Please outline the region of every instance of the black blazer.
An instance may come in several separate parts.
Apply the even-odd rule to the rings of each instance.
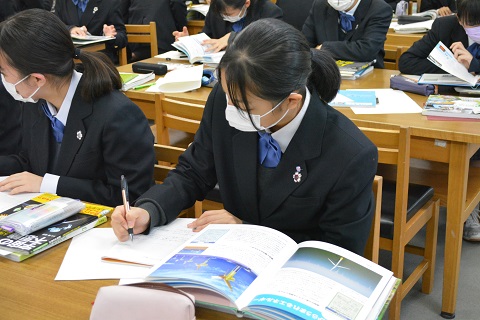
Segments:
[[[183,27],[187,25],[186,15],[187,11],[184,1],[178,0],[122,0],[124,9],[124,22],[130,24],[148,24],[152,21],[156,22],[158,49],[159,53],[163,53],[172,50],[176,50],[170,45],[176,40],[172,34],[175,31],[181,31]],[[146,58],[150,57],[150,46],[139,44],[129,44],[131,51],[136,53],[136,56],[140,58]]]
[[[440,40],[449,48],[452,43],[460,41],[466,49],[468,46],[468,38],[463,27],[459,24],[456,16],[448,16],[437,18],[433,23],[432,28],[423,38],[415,42],[399,59],[399,70],[403,73],[420,75],[424,73],[447,73],[426,59],[428,56]],[[470,69],[475,69],[479,65],[480,65],[477,59],[473,59],[471,64]]]
[[[20,151],[21,133],[21,116],[23,105],[23,103],[15,100],[6,90],[2,82],[0,80],[0,151],[0,155],[6,155],[15,154]]]
[[[251,6],[247,9],[247,13],[245,20],[244,27],[248,26],[251,23],[263,18],[273,18],[282,19],[283,13],[281,9],[269,0],[251,0]],[[203,29],[203,32],[213,39],[218,39],[231,32],[229,42],[232,42],[236,35],[236,34],[232,29],[232,23],[223,20],[221,16],[216,14],[210,9],[205,19],[205,25]]]
[[[79,20],[77,8],[71,0],[57,0],[55,4],[55,14],[67,25],[68,29],[75,27],[86,26],[88,31],[93,35],[103,35],[103,24],[114,25],[117,33],[116,38],[114,41],[107,42],[107,47],[111,50],[115,47],[122,48],[127,45],[127,39],[125,27],[120,8],[120,1],[114,0],[90,0],[87,5],[86,9],[81,18]]]
[[[34,8],[38,8],[45,9],[50,11],[52,6],[52,0],[0,0],[0,22],[12,15],[23,10]]]
[[[23,137],[22,150],[18,155],[0,157],[0,175],[8,175],[23,171],[28,171],[41,176],[50,173],[60,176],[57,187],[57,195],[113,206],[122,204],[120,178],[122,174],[128,179],[130,196],[133,201],[153,184],[153,167],[154,163],[153,136],[143,112],[121,92],[115,91],[105,95],[91,103],[85,101],[80,95],[82,79],[75,93],[67,121],[56,167],[52,171],[48,172],[50,141],[53,137],[50,128],[51,124],[41,108],[43,100],[35,104],[25,104],[23,119]]]
[[[180,159],[176,170],[172,171],[162,185],[155,186],[139,198],[136,205],[143,207],[153,206],[164,212],[168,222],[173,221],[181,210],[193,205],[195,200],[202,200],[218,181],[224,208],[245,222],[271,227],[291,236],[295,241],[318,240],[334,243],[352,251],[362,254],[370,229],[373,210],[372,182],[377,168],[377,149],[350,120],[320,100],[317,93],[313,93],[309,106],[300,126],[292,139],[277,168],[273,169],[268,189],[259,200],[257,189],[257,150],[258,134],[254,132],[242,132],[230,127],[225,117],[226,97],[220,86],[216,85],[208,99],[201,124],[192,144]],[[292,179],[297,166],[301,166],[301,181],[297,183]],[[151,216],[151,227],[163,222],[159,216]]]
[[[339,13],[328,4],[327,0],[315,0],[312,8],[302,30],[312,48],[321,44],[323,49],[327,50],[332,53],[334,59],[340,60],[359,61],[371,61],[377,59],[375,67],[383,68],[384,64],[383,62],[384,52],[383,48],[387,33],[392,17],[392,8],[383,0],[362,0],[354,13],[355,20],[352,24],[352,30],[346,33],[344,41],[339,41],[339,32],[341,32],[339,24]]]
[[[429,10],[442,8],[440,7],[449,7],[452,12],[456,12],[456,1],[458,0],[422,0],[421,2],[420,11],[423,12]]]

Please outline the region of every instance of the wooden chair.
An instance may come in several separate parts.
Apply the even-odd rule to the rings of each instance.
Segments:
[[[400,57],[404,52],[408,50],[408,47],[404,46],[399,46],[389,45],[385,44],[384,47],[385,54],[384,59],[384,65],[385,69],[396,70],[398,70],[398,64]]]
[[[433,287],[433,283],[436,253],[439,207],[439,199],[433,198],[433,187],[409,184],[410,160],[410,133],[408,128],[398,126],[377,124],[358,120],[353,121],[362,131],[378,148],[378,165],[395,166],[395,181],[389,181],[384,177],[382,195],[381,226],[380,249],[392,251],[392,262],[391,269],[396,277],[403,279],[390,305],[389,320],[400,319],[400,312],[401,302],[417,281],[422,277],[422,292],[429,294]],[[422,260],[410,275],[404,279],[404,269],[405,252],[422,256]],[[409,245],[410,240],[426,225],[425,246],[421,247]]]
[[[159,144],[155,144],[154,146],[156,157],[157,162],[154,166],[154,178],[156,183],[162,183],[165,179],[169,172],[174,169],[178,161],[179,156],[185,151],[185,149],[166,145]],[[193,207],[185,210],[180,213],[178,217],[187,217],[192,218],[200,214],[202,209],[202,203],[197,201]]]
[[[381,217],[381,209],[382,193],[383,177],[376,175],[373,182],[372,188],[374,196],[375,204],[374,215],[370,232],[366,247],[364,253],[364,257],[378,264],[379,258],[380,229]]]
[[[158,55],[158,47],[156,27],[156,23],[152,21],[147,25],[141,25],[125,24],[128,42],[129,43],[145,43],[150,44],[151,57]],[[127,51],[125,46],[119,53],[119,64],[123,65],[127,64]]]

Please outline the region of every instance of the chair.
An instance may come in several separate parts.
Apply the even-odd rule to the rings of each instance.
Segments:
[[[385,54],[384,59],[384,65],[385,69],[396,70],[398,70],[398,64],[400,57],[404,52],[408,50],[408,47],[404,46],[387,45],[387,43],[384,47]]]
[[[145,43],[150,44],[151,56],[153,57],[158,55],[158,47],[156,27],[156,23],[152,21],[147,25],[141,25],[125,24],[128,42],[129,43]],[[119,64],[123,65],[127,64],[127,51],[125,46],[119,53]]]
[[[178,161],[179,156],[185,151],[185,149],[166,145],[159,144],[155,144],[154,147],[156,158],[156,162],[157,162],[154,166],[154,178],[156,183],[162,183],[165,179],[169,172],[174,169]],[[197,201],[193,207],[185,210],[180,213],[178,217],[187,217],[192,218],[198,215],[199,211],[201,214],[202,206],[201,202]]]
[[[282,9],[283,13],[283,20],[296,28],[301,31],[304,23],[308,16],[311,8],[313,4],[314,0],[276,0],[276,5]]]
[[[433,187],[409,184],[410,158],[410,133],[408,128],[356,120],[352,120],[362,131],[378,148],[378,155],[379,169],[383,166],[395,166],[395,181],[389,181],[384,174],[381,208],[380,249],[392,251],[392,261],[391,269],[395,276],[403,280],[390,304],[389,320],[400,319],[400,312],[401,302],[417,281],[422,277],[422,292],[429,294],[433,287],[433,283],[436,254],[439,208],[439,199],[433,198]],[[404,261],[406,252],[421,256],[422,260],[408,277],[404,278]],[[412,238],[426,225],[425,247],[414,246],[409,244]]]
[[[374,215],[370,232],[369,236],[364,253],[364,257],[378,264],[379,258],[380,227],[381,217],[381,209],[382,193],[383,177],[381,176],[375,175],[372,187],[374,198],[375,204]]]

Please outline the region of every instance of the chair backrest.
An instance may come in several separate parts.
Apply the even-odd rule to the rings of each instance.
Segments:
[[[364,257],[370,260],[375,263],[378,263],[379,259],[380,241],[380,231],[381,213],[382,193],[383,177],[381,176],[375,175],[374,180],[372,186],[374,197],[375,207],[374,212],[374,216],[372,220],[372,225],[370,231],[369,237],[365,249],[364,253]]]
[[[404,52],[408,50],[408,47],[404,46],[398,46],[385,44],[384,47],[385,54],[384,59],[384,65],[385,69],[396,70],[398,70],[398,65],[400,57]]]
[[[152,21],[147,25],[141,25],[125,24],[128,43],[145,43],[150,44],[151,54],[152,57],[158,54],[158,47],[156,27],[156,23]],[[122,48],[119,54],[119,64],[123,65],[127,64],[126,48]]]
[[[311,8],[313,4],[314,0],[276,0],[276,5],[282,9],[283,13],[283,20],[296,28],[301,31],[304,23],[309,14]]]
[[[169,140],[168,129],[174,129],[185,132],[194,134],[198,130],[204,109],[203,105],[175,99],[167,98],[163,95],[160,96],[160,108],[156,108],[155,113],[156,111],[155,121],[157,132],[157,142],[168,145],[170,142]]]

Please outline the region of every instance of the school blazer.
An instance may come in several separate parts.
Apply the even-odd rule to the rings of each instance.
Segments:
[[[15,100],[6,90],[2,82],[0,80],[0,151],[0,155],[6,155],[15,154],[20,151],[21,135],[21,116],[23,103]]]
[[[125,26],[122,18],[122,14],[120,8],[120,1],[114,0],[90,0],[80,20],[78,16],[77,6],[70,0],[60,0],[55,2],[55,13],[67,26],[69,30],[74,27],[86,26],[89,32],[93,35],[103,35],[103,24],[114,25],[117,33],[115,40],[106,43],[107,48],[111,50],[115,47],[122,48],[127,45],[127,39]]]
[[[468,38],[462,26],[459,24],[456,16],[448,16],[437,18],[433,23],[432,28],[423,38],[415,42],[399,59],[399,70],[403,73],[420,75],[424,73],[447,73],[426,59],[428,56],[440,40],[449,48],[452,43],[460,41],[466,49],[468,46]],[[478,59],[472,59],[471,68],[478,64]]]
[[[319,240],[333,243],[355,252],[362,254],[370,229],[373,210],[372,184],[377,165],[377,149],[350,120],[320,100],[316,92],[312,93],[312,98],[301,124],[269,181],[270,188],[260,200],[257,193],[257,150],[258,134],[254,132],[242,132],[230,127],[225,118],[226,97],[218,84],[209,96],[202,121],[193,143],[180,158],[176,170],[172,171],[162,185],[156,185],[138,199],[137,205],[153,204],[166,214],[167,223],[175,219],[180,211],[193,205],[195,200],[202,200],[210,189],[218,182],[222,200],[226,210],[247,223],[267,226],[282,231],[298,242],[306,240]],[[301,180],[295,183],[293,177],[298,165],[301,169]],[[160,217],[152,216],[151,220],[158,223]]]
[[[277,6],[269,0],[256,0],[251,2],[252,4],[247,10],[247,14],[245,18],[244,28],[253,22],[263,18],[270,18],[283,19],[283,11]],[[230,33],[229,43],[231,43],[237,34],[232,29],[232,23],[223,20],[222,17],[211,10],[209,10],[205,19],[205,25],[203,29],[203,32],[213,39],[218,39]]]
[[[44,177],[46,172],[60,176],[57,187],[57,195],[113,206],[122,204],[120,178],[122,174],[128,179],[130,199],[135,199],[153,185],[153,169],[155,158],[153,146],[153,136],[146,119],[141,110],[119,91],[113,91],[92,102],[85,101],[80,95],[83,78],[75,93],[67,120],[56,167],[52,171],[48,172],[50,141],[53,137],[50,128],[51,124],[41,108],[42,100],[35,104],[25,103],[23,117],[23,136],[22,151],[17,155],[0,157],[0,175],[8,175],[25,170]]]
[[[309,43],[312,48],[321,44],[323,49],[327,50],[332,54],[333,58],[338,60],[359,61],[371,61],[376,58],[375,68],[384,68],[384,52],[383,48],[387,33],[392,17],[392,8],[383,0],[362,0],[354,13],[355,20],[352,24],[352,30],[347,32],[343,41],[339,40],[339,35],[340,29],[338,12],[330,6],[326,0],[315,0],[309,15],[304,24],[302,30]]]

